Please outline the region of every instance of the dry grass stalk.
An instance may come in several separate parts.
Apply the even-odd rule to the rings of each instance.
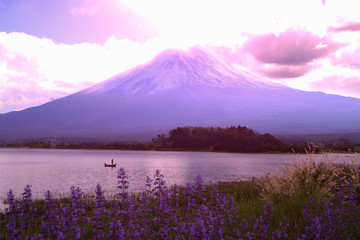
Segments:
[[[349,178],[358,180],[358,168],[359,158],[358,156],[354,158],[352,164],[337,166],[336,163],[338,159],[338,156],[331,156],[327,154],[322,154],[320,160],[316,158],[320,156],[308,152],[306,155],[293,154],[290,158],[290,165],[280,165],[274,172],[265,174],[264,177],[256,179],[256,183],[262,188],[261,195],[265,200],[275,202],[289,199],[299,195],[308,196],[315,194],[319,194],[322,196],[327,196],[331,190],[331,186],[335,186],[339,180]]]

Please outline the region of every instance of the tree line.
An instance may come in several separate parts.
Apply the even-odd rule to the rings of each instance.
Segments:
[[[333,143],[318,143],[314,144],[304,141],[294,142],[290,143],[285,141],[285,143],[279,140],[271,134],[260,134],[244,126],[233,126],[224,128],[218,127],[197,127],[187,126],[185,127],[178,127],[170,130],[168,134],[161,134],[147,142],[139,142],[111,141],[107,140],[99,141],[84,140],[56,139],[55,143],[46,139],[40,139],[17,143],[2,144],[1,147],[17,147],[40,148],[75,149],[99,149],[134,150],[170,150],[232,152],[243,152],[247,153],[268,152],[291,152],[302,153],[311,148],[313,152],[334,151],[346,151],[350,149],[359,151],[360,144],[351,144],[345,141],[340,141],[335,144]]]
[[[243,126],[236,127],[232,126],[227,128],[213,127],[180,127],[170,130],[168,136],[162,135],[158,135],[157,138],[153,139],[153,144],[158,148],[193,150],[215,151],[234,152],[278,152],[287,151],[287,147],[280,141],[270,134],[260,134],[253,131],[253,130]]]

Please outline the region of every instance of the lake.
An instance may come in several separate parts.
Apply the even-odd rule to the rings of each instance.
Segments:
[[[116,191],[117,181],[117,170],[123,166],[129,178],[131,191],[143,191],[144,187],[146,176],[152,177],[157,168],[164,174],[167,185],[192,183],[196,175],[201,175],[206,183],[222,181],[232,181],[240,177],[244,179],[263,175],[265,171],[270,173],[278,164],[290,164],[290,154],[253,154],[231,153],[189,152],[128,151],[112,150],[81,150],[47,149],[20,149],[0,148],[0,198],[5,199],[7,190],[13,189],[16,195],[20,197],[26,184],[31,184],[34,196],[41,197],[49,189],[54,195],[68,193],[70,186],[75,185],[88,192],[93,190],[98,182],[109,193]],[[117,164],[117,168],[105,168],[103,163],[110,163],[112,158]],[[340,156],[345,157],[344,153]]]

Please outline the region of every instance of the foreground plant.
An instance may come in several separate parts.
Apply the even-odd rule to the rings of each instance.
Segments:
[[[307,224],[302,235],[301,233],[298,239],[358,239],[360,236],[360,207],[359,200],[360,186],[349,178],[346,185],[343,180],[338,182],[337,188],[333,187],[332,188],[333,195],[329,201],[321,201],[320,206],[316,205],[311,197],[308,203],[304,203],[304,214]]]
[[[313,195],[326,196],[331,194],[331,186],[335,186],[339,180],[347,179],[344,168],[350,173],[348,175],[355,179],[356,179],[355,164],[351,167],[341,166],[336,166],[337,157],[331,157],[326,154],[322,155],[321,159],[317,159],[315,154],[309,153],[304,156],[296,155],[292,155],[290,165],[283,165],[278,167],[274,172],[265,174],[265,176],[256,179],[256,183],[262,188],[261,196],[268,201],[278,202],[279,201],[283,201],[291,198],[303,196],[303,197],[308,198]]]
[[[130,239],[359,239],[360,233],[358,227],[360,223],[360,188],[358,183],[359,179],[338,180],[337,185],[332,186],[329,200],[318,202],[311,198],[304,203],[303,212],[304,224],[290,223],[286,217],[279,221],[274,221],[274,204],[268,201],[262,206],[263,212],[246,219],[241,215],[231,195],[220,191],[215,187],[205,186],[201,176],[196,177],[193,184],[187,184],[184,188],[176,185],[168,187],[161,171],[157,170],[152,178],[147,176],[145,187],[146,191],[136,194],[131,194],[127,192],[129,184],[128,178],[124,169],[120,168],[118,172],[118,194],[112,197],[107,197],[99,184],[96,186],[92,200],[82,192],[80,188],[74,186],[70,187],[70,197],[67,203],[53,198],[50,191],[46,192],[42,205],[35,208],[31,193],[31,188],[27,184],[21,201],[15,200],[12,189],[7,193],[9,209],[3,214],[6,218],[6,231],[1,233],[5,239]]]

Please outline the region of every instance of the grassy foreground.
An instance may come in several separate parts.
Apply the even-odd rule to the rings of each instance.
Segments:
[[[48,190],[42,200],[32,200],[31,186],[27,184],[21,199],[15,199],[12,190],[7,193],[8,209],[0,214],[0,239],[360,239],[360,190],[359,165],[335,165],[335,159],[330,159],[326,156],[315,162],[315,156],[309,153],[306,157],[292,156],[292,165],[288,167],[279,166],[278,170],[248,182],[220,183],[204,185],[201,176],[196,177],[193,184],[182,186],[167,186],[163,175],[158,169],[152,178],[146,177],[145,191],[140,193],[128,193],[129,184],[124,168],[118,170],[118,195],[107,196],[100,185],[96,186],[93,194],[84,194],[79,187],[71,186],[70,197],[55,199]]]

